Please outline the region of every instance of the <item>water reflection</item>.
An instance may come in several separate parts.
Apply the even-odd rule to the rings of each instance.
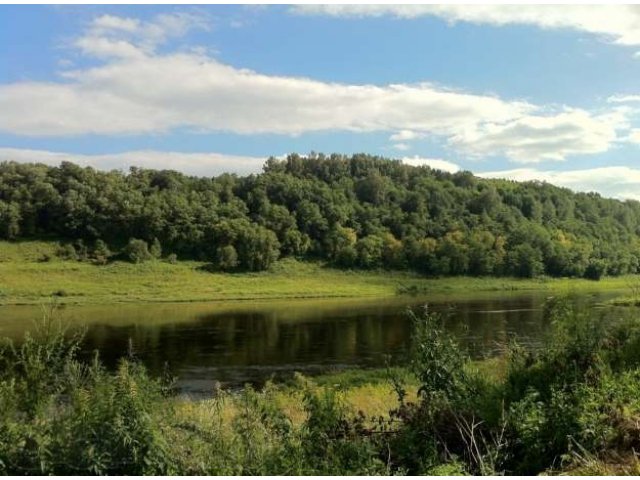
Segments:
[[[108,307],[69,307],[62,314],[73,326],[88,325],[82,353],[87,356],[99,349],[102,360],[112,367],[130,349],[154,373],[161,373],[168,363],[171,372],[179,378],[179,388],[188,393],[209,393],[216,380],[233,387],[248,382],[259,383],[273,375],[283,377],[298,371],[314,374],[332,368],[382,366],[389,355],[400,362],[408,346],[413,324],[406,313],[408,307],[419,313],[428,302],[428,310],[446,313],[446,326],[475,358],[501,353],[512,338],[517,338],[520,343],[534,347],[541,342],[549,326],[542,311],[546,296],[531,294],[469,299],[437,299],[396,298],[381,300],[295,301],[226,305],[198,304],[168,305],[127,305]],[[20,338],[36,313],[32,307],[1,307],[0,335]],[[588,306],[602,297],[582,296],[579,301]]]

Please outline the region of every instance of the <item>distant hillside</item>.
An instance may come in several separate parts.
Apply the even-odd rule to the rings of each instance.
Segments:
[[[428,275],[512,275],[528,277],[542,274],[593,278],[637,272],[640,264],[640,203],[601,198],[598,194],[579,193],[538,182],[521,183],[477,178],[467,171],[451,174],[424,167],[412,167],[393,160],[361,154],[351,156],[290,156],[285,160],[268,159],[262,174],[243,177],[224,175],[213,178],[190,177],[176,172],[132,168],[129,173],[98,171],[64,162],[60,167],[8,162],[0,164],[0,238],[56,238],[70,243],[60,254],[78,258],[107,258],[115,252],[140,262],[148,255],[169,254],[207,260],[220,270],[263,270],[279,257],[321,258],[343,268],[413,269]]]

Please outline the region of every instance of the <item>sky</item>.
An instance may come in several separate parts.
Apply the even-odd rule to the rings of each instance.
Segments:
[[[276,5],[0,6],[0,160],[57,164],[64,159],[103,169],[127,169],[131,165],[203,175],[260,173],[265,158],[293,153],[369,153],[450,171],[469,170],[480,176],[546,181],[580,191],[596,191],[611,198],[640,199],[640,6],[374,5],[331,5]]]

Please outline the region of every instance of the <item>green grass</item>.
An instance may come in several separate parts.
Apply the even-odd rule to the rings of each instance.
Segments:
[[[103,266],[82,262],[61,260],[55,254],[57,242],[26,241],[21,242],[0,242],[0,304],[10,305],[25,304],[39,304],[56,297],[60,303],[77,304],[95,304],[137,302],[184,302],[264,299],[393,296],[400,291],[413,291],[421,295],[484,292],[537,290],[557,293],[609,289],[623,289],[632,281],[630,277],[609,278],[596,282],[580,279],[524,279],[456,277],[452,278],[428,279],[409,272],[365,271],[347,271],[330,268],[318,262],[301,262],[291,259],[284,259],[276,263],[270,271],[257,273],[215,273],[204,270],[205,262],[182,261],[172,264],[160,260],[139,264],[116,261]]]

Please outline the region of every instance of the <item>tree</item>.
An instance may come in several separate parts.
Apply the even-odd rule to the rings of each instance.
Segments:
[[[369,269],[378,267],[381,265],[384,240],[380,237],[376,235],[369,235],[357,241],[355,248],[357,252],[357,261],[359,266]]]
[[[395,269],[400,269],[405,267],[406,259],[404,253],[403,245],[401,241],[395,238],[393,234],[389,233],[385,233],[383,236],[382,263],[386,268]]]
[[[542,254],[539,250],[527,244],[522,244],[517,246],[507,254],[507,263],[510,274],[520,277],[532,278],[541,275],[544,271],[544,265],[542,261]]]
[[[21,217],[19,205],[13,202],[7,203],[0,200],[0,237],[11,240],[17,238],[20,234],[20,221]]]
[[[216,253],[216,265],[220,270],[227,271],[235,269],[238,265],[238,256],[235,248],[231,245],[225,245],[217,248]]]
[[[354,229],[345,227],[338,224],[335,224],[327,236],[326,245],[327,257],[332,260],[336,260],[339,255],[345,248],[352,247],[356,244],[357,239],[357,235]]]
[[[127,173],[99,171],[65,162],[59,167],[11,162],[0,163],[0,238],[7,240],[34,238],[52,239],[75,245],[74,256],[93,259],[94,254],[85,248],[100,239],[110,245],[121,245],[129,239],[152,240],[146,251],[157,258],[164,249],[185,258],[216,262],[220,247],[234,247],[239,269],[264,270],[280,257],[323,258],[343,268],[398,268],[415,270],[425,274],[534,275],[542,271],[553,276],[585,276],[597,273],[590,264],[595,259],[604,261],[607,276],[637,272],[640,265],[640,202],[608,199],[596,194],[576,193],[544,183],[475,178],[469,171],[453,174],[364,154],[350,156],[313,154],[306,156],[292,154],[285,160],[270,159],[262,174],[243,177],[226,173],[213,178],[188,176],[174,171],[133,168]],[[136,261],[144,261],[143,247],[137,247]],[[523,252],[528,248],[533,257],[527,261]]]
[[[607,268],[606,264],[603,260],[597,259],[591,259],[588,265],[585,270],[584,277],[587,279],[599,281],[605,273]]]

